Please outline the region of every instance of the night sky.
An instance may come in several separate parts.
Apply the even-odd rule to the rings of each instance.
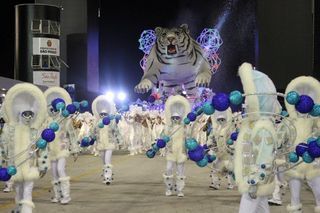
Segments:
[[[143,52],[138,49],[139,44],[138,40],[142,31],[148,29],[153,29],[158,26],[167,27],[179,26],[184,23],[188,24],[192,35],[195,39],[204,28],[211,28],[216,26],[220,20],[226,17],[224,24],[222,25],[220,33],[224,43],[220,48],[219,53],[222,63],[216,75],[212,78],[211,87],[215,91],[223,91],[227,92],[236,89],[241,89],[240,81],[236,74],[239,65],[243,62],[247,61],[255,64],[255,34],[256,30],[255,11],[255,1],[249,0],[235,0],[231,1],[223,0],[204,0],[198,1],[190,0],[170,1],[166,0],[153,2],[143,0],[139,1],[129,1],[124,4],[122,1],[114,1],[111,6],[109,1],[101,1],[100,36],[100,83],[101,91],[111,90],[124,90],[129,92],[132,100],[140,96],[133,93],[133,88],[139,81],[142,76],[143,72],[139,65],[139,62],[143,56]]]

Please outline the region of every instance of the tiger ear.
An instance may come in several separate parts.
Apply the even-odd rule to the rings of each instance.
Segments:
[[[156,35],[158,35],[162,32],[162,28],[160,27],[156,27],[155,30]]]
[[[180,25],[181,30],[182,29],[187,33],[189,33],[189,29],[187,24],[184,24]]]

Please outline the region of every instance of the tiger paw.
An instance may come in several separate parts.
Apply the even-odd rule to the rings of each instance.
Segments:
[[[200,73],[202,74],[198,74],[195,80],[195,83],[197,87],[208,87],[210,83],[211,77],[204,73]]]
[[[134,88],[136,89],[134,89],[136,93],[142,93],[142,94],[147,92],[152,88],[153,84],[150,80],[146,79],[144,79]]]

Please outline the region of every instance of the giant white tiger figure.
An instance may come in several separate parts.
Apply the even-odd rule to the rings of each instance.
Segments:
[[[139,93],[146,93],[160,81],[164,83],[163,88],[164,92],[170,92],[173,88],[176,91],[181,91],[185,90],[189,96],[195,95],[198,87],[205,87],[209,86],[212,74],[209,63],[203,53],[203,51],[199,44],[190,36],[188,27],[185,23],[179,27],[171,28],[171,29],[159,27],[155,28],[156,37],[156,41],[151,50],[149,55],[148,55],[144,74],[139,84],[135,87],[135,91]]]

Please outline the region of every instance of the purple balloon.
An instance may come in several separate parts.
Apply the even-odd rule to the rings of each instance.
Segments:
[[[302,156],[308,149],[308,145],[305,143],[299,143],[296,147],[296,152],[298,156],[302,157]]]
[[[187,119],[188,117],[190,121],[195,121],[197,116],[197,114],[193,112],[191,112],[187,114]]]
[[[236,141],[238,136],[238,132],[233,132],[231,135],[231,139],[234,141]]]
[[[297,104],[295,106],[296,110],[301,113],[308,113],[312,111],[314,105],[314,101],[313,100],[310,96],[306,95],[301,95],[299,100]]]
[[[48,142],[52,142],[55,138],[55,134],[53,130],[49,128],[48,128],[44,130],[43,131],[41,135],[42,139],[43,139]]]
[[[313,141],[309,143],[308,146],[308,150],[307,150],[308,152],[312,158],[319,158],[320,156],[320,148],[317,143],[316,141]]]
[[[192,151],[188,151],[188,155],[191,160],[196,161],[196,162],[201,160],[203,159],[205,155],[205,151],[203,147],[199,146],[194,150]]]
[[[214,96],[213,96],[212,100],[212,104],[216,110],[217,109],[219,111],[225,111],[230,105],[229,96],[225,93],[218,93]]]
[[[164,148],[166,146],[166,142],[162,139],[158,139],[157,142],[157,147],[162,148]]]
[[[7,169],[8,168],[0,168],[0,181],[6,181],[10,180],[11,176],[11,175],[8,174]]]
[[[104,125],[109,125],[110,123],[110,118],[108,117],[104,117],[102,121]]]

